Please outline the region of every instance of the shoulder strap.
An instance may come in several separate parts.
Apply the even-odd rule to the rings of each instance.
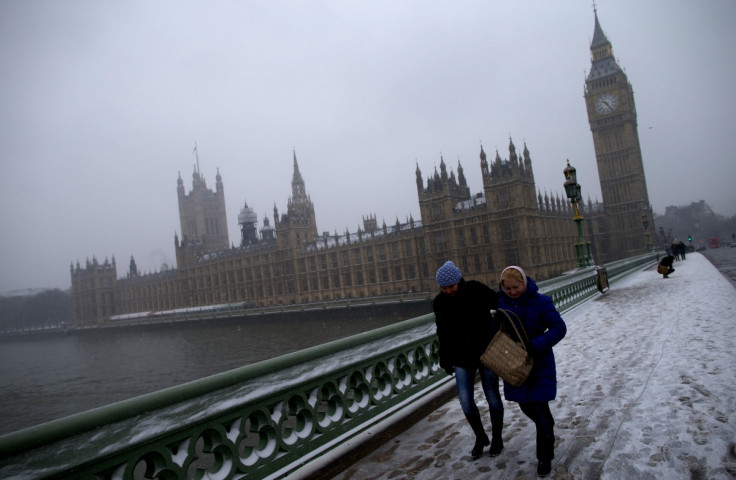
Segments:
[[[517,337],[523,343],[526,350],[526,345],[530,342],[522,323],[518,317],[514,312],[503,309],[498,309],[498,311],[502,312],[505,316],[513,328],[516,333]],[[515,318],[518,323],[520,328],[523,333],[523,339],[516,326],[516,322],[512,319],[511,314]]]

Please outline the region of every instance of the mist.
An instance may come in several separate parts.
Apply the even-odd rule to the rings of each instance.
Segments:
[[[159,271],[164,263],[175,267],[174,236],[180,232],[176,188],[179,174],[190,191],[196,141],[201,172],[212,189],[219,171],[224,182],[230,241],[239,244],[238,213],[246,201],[262,219],[287,210],[294,154],[314,205],[319,231],[355,232],[365,215],[375,215],[379,224],[420,218],[414,173],[418,165],[426,179],[443,160],[454,172],[461,163],[472,193],[482,191],[479,158],[481,144],[490,157],[508,158],[509,139],[530,151],[539,192],[564,197],[562,172],[568,159],[576,167],[584,199],[602,200],[583,94],[594,24],[592,4],[578,1],[348,2],[335,1],[173,2],[40,1],[0,3],[0,156],[4,172],[0,179],[4,247],[0,256],[0,292],[39,287],[69,289],[71,263],[115,258],[122,276],[132,255],[142,273]],[[655,213],[663,214],[666,207],[704,200],[720,215],[736,215],[736,165],[726,141],[735,137],[736,63],[734,59],[736,3],[726,0],[705,1],[597,1],[598,18],[634,88],[641,145],[650,200]]]

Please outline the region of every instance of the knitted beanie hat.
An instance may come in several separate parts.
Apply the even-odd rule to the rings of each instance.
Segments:
[[[462,274],[459,268],[451,261],[447,261],[439,268],[436,274],[436,281],[440,287],[444,287],[452,285],[459,283],[462,278]]]

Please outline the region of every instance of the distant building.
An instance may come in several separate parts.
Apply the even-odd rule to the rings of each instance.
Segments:
[[[448,258],[456,262],[466,276],[496,287],[501,269],[510,264],[521,265],[539,281],[576,267],[573,244],[578,238],[568,198],[537,192],[530,153],[525,143],[520,155],[510,138],[507,159],[497,152],[490,162],[482,146],[479,155],[483,191],[473,194],[468,187],[460,161],[455,175],[440,157],[440,168],[425,179],[417,164],[415,178],[421,218],[379,225],[374,215],[363,216],[363,226],[355,232],[318,232],[315,213],[294,153],[291,196],[282,215],[274,205],[273,224],[265,217],[259,236],[256,213],[245,203],[237,218],[242,230],[240,245],[232,248],[228,242],[222,179],[218,171],[215,191],[209,190],[196,164],[191,191],[187,195],[180,175],[177,186],[182,237],[175,236],[176,268],[169,267],[153,274],[140,275],[132,257],[127,277],[117,279],[115,260],[100,263],[94,258],[83,267],[71,267],[74,313],[76,325],[99,325],[114,315],[247,301],[255,307],[311,303],[394,294],[436,291],[434,272]],[[604,202],[579,206],[584,216],[585,239],[591,241],[594,260],[601,263],[646,252],[646,236],[641,215],[647,215],[654,232],[637,133],[636,114],[630,83],[613,58],[610,44],[601,31],[596,12],[594,37],[591,45],[592,67],[584,88]],[[564,166],[560,159],[560,185]]]

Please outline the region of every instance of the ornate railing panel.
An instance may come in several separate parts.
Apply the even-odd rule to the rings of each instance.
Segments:
[[[433,314],[429,314],[365,333],[61,419],[0,437],[0,479],[87,479],[91,480],[281,478],[294,474],[314,460],[431,393],[447,386],[452,379],[439,369]],[[540,289],[553,298],[561,312],[596,294],[595,270],[591,268],[540,283]],[[614,282],[654,260],[654,254],[607,265],[609,280]]]
[[[0,478],[132,479],[137,478],[262,478],[281,472],[285,474],[339,442],[348,439],[392,413],[395,407],[438,388],[448,377],[439,371],[433,315],[425,316],[165,390],[0,437]]]

